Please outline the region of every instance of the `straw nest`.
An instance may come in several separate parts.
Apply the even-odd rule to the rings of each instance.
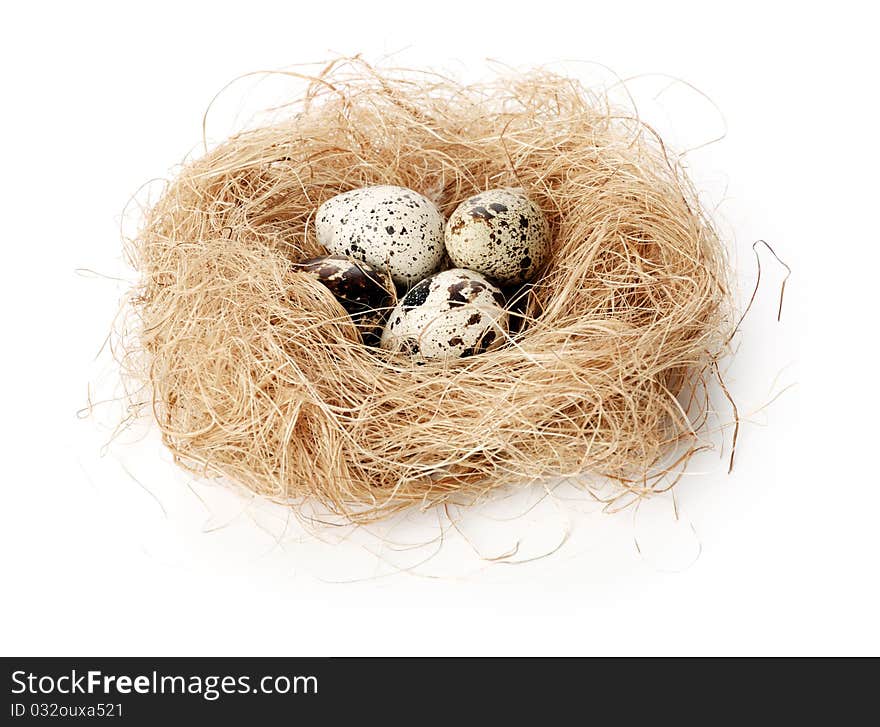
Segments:
[[[468,87],[434,74],[374,70],[361,62],[344,62],[303,80],[303,93],[284,121],[236,135],[195,161],[187,162],[149,210],[127,252],[142,278],[132,296],[124,356],[131,373],[146,381],[154,416],[177,463],[208,476],[228,478],[259,493],[294,505],[313,500],[354,520],[375,517],[406,506],[471,500],[499,487],[547,478],[601,476],[617,483],[612,497],[645,495],[668,486],[698,447],[708,405],[704,389],[731,331],[726,253],[680,165],[669,156],[658,136],[631,114],[617,113],[571,78],[539,70]],[[318,205],[337,193],[375,183],[410,187],[435,201],[447,217],[463,199],[489,187],[523,187],[550,219],[553,256],[535,284],[512,294],[518,329],[501,348],[455,362],[418,365],[407,357],[363,345],[343,309],[322,285],[296,269],[295,262],[323,254],[311,220]]]

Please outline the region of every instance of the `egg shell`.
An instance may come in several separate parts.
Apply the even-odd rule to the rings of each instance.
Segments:
[[[539,207],[519,189],[493,189],[471,197],[459,205],[450,217],[445,229],[445,243],[449,256],[455,265],[480,272],[503,285],[520,284],[533,278],[550,254],[550,235],[549,224]]]
[[[425,197],[407,188],[388,185],[381,185],[351,190],[331,198],[318,207],[315,219],[316,231],[319,243],[331,253],[352,257],[388,271],[395,282],[408,287],[438,270],[444,254],[444,219],[436,205]]]
[[[437,274],[420,282],[407,293],[392,313],[382,335],[381,347],[390,350],[399,350],[423,359],[452,359],[478,354],[501,345],[508,327],[508,317],[501,291],[480,274],[469,270],[454,268]]]
[[[360,331],[364,343],[375,346],[379,343],[382,328],[389,312],[396,302],[396,292],[390,275],[385,271],[353,258],[339,255],[332,255],[303,261],[296,266],[297,269],[314,277],[332,292],[335,297],[349,314]]]

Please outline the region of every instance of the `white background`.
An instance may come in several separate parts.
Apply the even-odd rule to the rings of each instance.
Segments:
[[[26,4],[6,9],[2,32],[2,308],[3,440],[1,641],[4,654],[385,654],[878,653],[878,625],[876,304],[878,285],[876,43],[862,4],[678,3],[466,2]],[[75,414],[113,375],[106,359],[95,359],[126,286],[118,234],[126,202],[148,178],[165,176],[201,139],[201,116],[215,92],[239,74],[361,52],[370,60],[444,69],[469,78],[487,74],[486,57],[523,67],[567,58],[594,62],[573,67],[599,83],[631,75],[645,114],[684,148],[712,139],[722,128],[716,108],[667,77],[681,78],[707,94],[726,118],[727,138],[687,159],[732,248],[744,296],[755,282],[751,242],[766,238],[793,268],[781,324],[773,319],[782,271],[765,255],[764,283],[727,378],[746,418],[733,475],[725,476],[726,449],[701,460],[678,490],[679,520],[668,497],[621,515],[607,515],[573,491],[515,493],[503,502],[459,516],[462,535],[448,528],[442,548],[434,540],[443,521],[436,513],[416,514],[373,531],[330,529],[307,533],[281,509],[187,477],[173,468],[150,427],[135,427],[104,450],[115,411],[109,405],[83,421]],[[489,561],[520,547],[507,561],[525,560],[553,549],[568,534],[556,554],[527,564]]]

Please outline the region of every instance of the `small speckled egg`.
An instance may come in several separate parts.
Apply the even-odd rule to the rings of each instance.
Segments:
[[[296,269],[313,276],[331,291],[338,301],[349,314],[360,331],[364,343],[371,345],[378,345],[385,320],[396,301],[396,292],[392,281],[388,273],[364,262],[340,255],[332,255],[308,260],[298,264]]]
[[[318,240],[329,252],[353,257],[388,271],[395,282],[408,287],[438,270],[444,254],[444,219],[435,204],[420,194],[402,187],[383,185],[351,190],[327,200],[317,210],[315,223]]]
[[[381,347],[390,350],[399,350],[424,359],[452,359],[478,354],[498,346],[504,341],[508,326],[508,317],[504,308],[505,302],[500,290],[478,273],[469,270],[453,268],[423,280],[411,289],[392,312],[381,338]]]
[[[548,222],[538,206],[517,189],[494,189],[473,196],[458,206],[449,219],[445,231],[445,246],[454,264],[480,272],[503,285],[518,284],[531,279],[547,259],[550,251],[550,234]]]

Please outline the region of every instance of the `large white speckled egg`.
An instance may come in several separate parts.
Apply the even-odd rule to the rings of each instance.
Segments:
[[[470,270],[454,268],[444,271],[422,281],[411,289],[392,312],[382,335],[380,347],[390,350],[399,350],[420,358],[431,359],[453,359],[478,354],[496,347],[504,341],[508,326],[508,315],[504,308],[505,302],[500,290],[480,274]]]
[[[318,240],[330,253],[352,257],[388,271],[396,283],[409,286],[438,270],[444,254],[443,234],[444,222],[441,212],[433,202],[410,189],[388,185],[381,185],[356,189],[335,196],[323,203],[316,212],[315,223]]]
[[[480,272],[503,285],[519,284],[531,280],[549,256],[550,248],[550,234],[548,222],[539,207],[518,189],[494,189],[476,195],[461,203],[449,218],[445,231],[445,246],[452,261],[459,266]]]

